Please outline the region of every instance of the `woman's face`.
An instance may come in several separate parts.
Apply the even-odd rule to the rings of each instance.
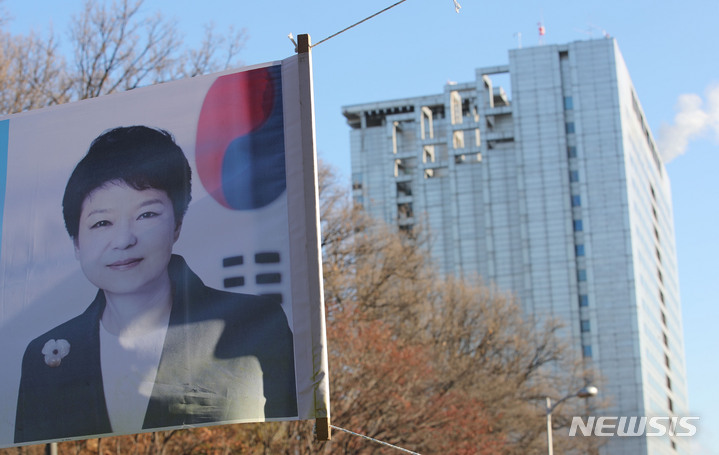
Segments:
[[[93,284],[107,293],[128,295],[151,292],[168,280],[167,269],[174,243],[179,237],[180,228],[175,222],[172,203],[165,191],[156,189],[136,190],[121,181],[109,182],[90,193],[83,202],[80,219],[78,237],[75,243],[75,253],[85,275]]]

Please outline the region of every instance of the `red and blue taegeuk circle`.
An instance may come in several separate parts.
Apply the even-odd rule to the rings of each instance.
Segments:
[[[280,65],[262,68],[218,77],[205,96],[198,121],[196,145],[196,164],[200,180],[203,186],[216,201],[227,208],[237,210],[253,210],[268,205],[286,190],[284,132]]]

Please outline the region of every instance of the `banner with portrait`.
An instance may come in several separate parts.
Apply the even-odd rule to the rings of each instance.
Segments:
[[[0,118],[0,442],[0,447],[226,423],[329,418],[327,360],[322,293],[312,92],[310,63],[299,55],[287,59]]]

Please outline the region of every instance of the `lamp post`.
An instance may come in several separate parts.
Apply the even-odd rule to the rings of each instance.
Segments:
[[[568,399],[576,397],[583,398],[589,398],[598,394],[598,389],[594,386],[586,386],[576,392],[568,395],[560,399],[553,404],[550,397],[546,397],[546,409],[547,431],[548,451],[548,455],[553,455],[552,426],[551,421],[552,413],[557,406]]]

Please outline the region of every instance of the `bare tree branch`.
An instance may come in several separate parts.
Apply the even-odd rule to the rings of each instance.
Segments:
[[[66,77],[64,70],[64,61],[56,52],[57,46],[53,37],[44,40],[35,34],[18,37],[0,31],[0,108],[3,112],[10,113],[43,107],[61,102],[67,101],[67,91],[64,87],[63,81]]]
[[[44,39],[35,34],[26,36],[6,34],[0,28],[0,108],[5,114],[99,96],[161,82],[213,72],[238,64],[237,58],[245,43],[246,31],[232,28],[226,33],[217,33],[213,25],[206,26],[204,38],[197,48],[186,47],[175,21],[165,19],[159,12],[153,15],[145,13],[142,0],[117,0],[110,4],[94,0],[87,0],[81,13],[73,17],[69,35],[73,50],[69,64],[59,52],[55,36]]]

